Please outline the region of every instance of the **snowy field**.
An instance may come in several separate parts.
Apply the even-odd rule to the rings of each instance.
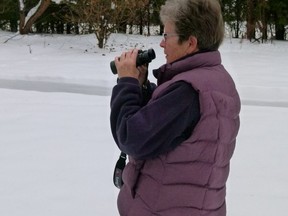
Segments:
[[[14,34],[0,31],[0,160],[0,216],[117,216],[116,201],[118,191],[112,183],[112,174],[119,152],[112,139],[109,127],[109,104],[111,91],[116,78],[110,71],[109,63],[124,50],[135,47],[143,49],[154,48],[157,58],[149,65],[150,69],[160,67],[164,62],[164,56],[159,44],[162,37],[156,36],[147,37],[115,34],[111,36],[106,48],[102,50],[97,49],[95,35],[79,36],[41,35],[17,36],[11,38]],[[236,149],[231,164],[231,172],[227,187],[228,216],[286,216],[288,200],[288,144],[286,135],[288,131],[288,43],[276,41],[260,44],[227,38],[221,48],[223,63],[234,78],[242,100],[241,125]],[[154,81],[150,72],[150,80]]]

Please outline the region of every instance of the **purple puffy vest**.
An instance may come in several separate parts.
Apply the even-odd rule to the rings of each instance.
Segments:
[[[130,161],[124,171],[124,178],[125,184],[120,193],[118,199],[118,208],[121,216],[205,216],[226,216],[226,210],[225,200],[226,192],[226,183],[229,173],[229,163],[234,151],[235,145],[240,123],[239,124],[240,101],[236,88],[232,79],[221,64],[220,54],[217,52],[205,53],[192,57],[173,65],[173,67],[164,69],[172,71],[175,67],[185,71],[176,75],[171,79],[158,86],[154,92],[151,101],[156,100],[159,95],[171,84],[180,80],[190,83],[199,93],[200,107],[201,117],[191,136],[174,150],[151,160],[141,161],[136,161],[131,158]],[[211,58],[211,64],[206,64],[207,59]],[[188,64],[190,62],[194,63],[192,65]],[[177,98],[174,103],[177,104]],[[201,64],[202,60],[205,64]]]

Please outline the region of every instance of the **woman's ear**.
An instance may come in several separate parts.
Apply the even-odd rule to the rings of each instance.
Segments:
[[[198,41],[196,37],[194,36],[190,36],[188,40],[188,47],[187,51],[188,53],[186,54],[190,54],[198,51],[199,50],[198,47]]]

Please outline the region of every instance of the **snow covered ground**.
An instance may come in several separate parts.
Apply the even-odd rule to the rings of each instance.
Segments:
[[[147,37],[115,34],[111,36],[106,48],[102,50],[97,49],[95,35],[77,36],[44,35],[16,36],[11,38],[14,34],[0,31],[0,173],[0,216],[7,216],[107,216],[118,215],[116,207],[117,190],[112,184],[112,174],[119,152],[112,139],[109,127],[109,106],[110,94],[116,78],[110,71],[109,63],[124,50],[135,47],[143,49],[154,48],[157,57],[150,65],[150,69],[160,67],[165,62],[162,50],[159,46],[161,36]],[[232,75],[238,87],[242,101],[241,126],[236,149],[231,165],[231,172],[227,187],[228,216],[287,216],[288,180],[287,164],[288,147],[286,139],[288,128],[288,43],[275,41],[264,44],[251,43],[227,38],[221,48],[223,63]],[[155,80],[150,74],[150,80]],[[3,43],[10,38],[9,42]]]

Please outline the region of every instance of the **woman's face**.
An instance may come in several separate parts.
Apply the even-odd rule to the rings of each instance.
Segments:
[[[166,22],[164,25],[164,37],[161,42],[160,45],[164,50],[164,54],[166,55],[166,63],[170,63],[191,53],[195,51],[196,50],[191,50],[190,42],[192,42],[189,40],[185,41],[180,44],[178,43],[179,35],[176,33],[174,24],[170,22]]]

